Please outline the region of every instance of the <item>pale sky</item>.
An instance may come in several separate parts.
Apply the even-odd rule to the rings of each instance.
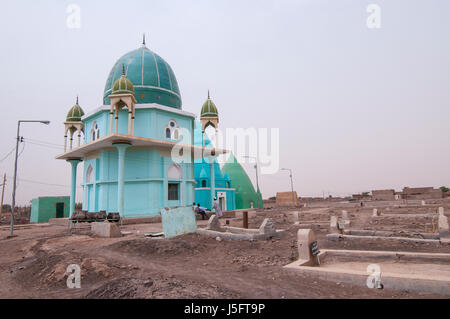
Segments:
[[[1,141],[0,160],[15,146],[17,119],[42,119],[51,121],[50,126],[24,123],[20,133],[27,141],[19,159],[17,202],[22,205],[39,196],[69,195],[70,164],[53,158],[62,151],[65,117],[77,94],[86,113],[101,105],[104,86],[110,69],[120,56],[140,46],[142,33],[146,33],[148,47],[166,60],[175,72],[181,92],[184,110],[198,114],[209,90],[219,110],[221,127],[280,128],[280,167],[293,168],[294,187],[300,196],[345,195],[375,189],[450,185],[450,18],[450,2],[446,0],[305,0],[237,1],[231,0],[197,1],[75,1],[15,1],[2,1],[0,68]],[[289,173],[282,171],[275,174],[261,176],[260,183],[264,198],[290,189]],[[5,203],[11,202],[14,153],[0,163],[0,173],[8,176]],[[66,26],[67,6],[73,2],[81,7],[81,29],[71,29]],[[366,8],[373,2],[381,7],[381,29],[368,29]],[[245,168],[254,182],[254,169],[248,164]],[[81,166],[77,172],[81,183]],[[78,189],[78,202],[82,192]]]

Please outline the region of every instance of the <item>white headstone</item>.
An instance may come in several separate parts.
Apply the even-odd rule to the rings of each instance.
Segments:
[[[330,233],[338,233],[338,221],[336,216],[331,216],[330,219]]]
[[[444,238],[450,238],[450,234],[448,217],[444,215],[444,209],[443,207],[439,207],[438,209],[439,215],[438,219],[439,229],[439,235],[441,239]]]
[[[342,213],[342,219],[347,220],[349,219],[348,214],[349,213],[345,210],[343,210]]]
[[[216,216],[218,215],[212,215],[209,219],[207,224],[206,229],[211,230],[219,231],[221,229],[221,225],[218,217]]]
[[[265,218],[259,229],[260,234],[272,234],[276,232],[275,226],[274,225],[272,219],[268,218]]]
[[[311,229],[300,229],[297,233],[297,238],[299,258],[299,262],[304,265],[315,266],[313,265],[318,265],[318,260],[317,256],[313,256],[311,249],[311,244],[316,241],[314,233]]]
[[[293,214],[293,218],[294,224],[299,224],[299,213],[298,211],[294,211]]]

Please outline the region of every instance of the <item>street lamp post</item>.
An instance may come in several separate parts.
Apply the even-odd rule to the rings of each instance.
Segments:
[[[257,159],[256,157],[248,156],[243,156],[246,158],[250,158],[255,159],[255,166],[254,166],[256,173],[256,177],[257,195],[257,207],[260,208],[260,200],[258,194],[259,193],[261,193],[259,187],[258,174],[258,170]]]
[[[290,172],[290,173],[289,177],[290,175],[291,185],[291,190],[293,203],[293,207],[297,206],[295,204],[294,190],[293,187],[292,170],[288,168],[281,168],[281,170],[286,170]]]
[[[20,134],[19,136],[20,128],[20,123],[25,122],[35,122],[45,124],[47,125],[50,124],[50,121],[42,120],[20,120],[18,121],[17,132],[16,143],[15,156],[14,173],[13,182],[12,203],[11,207],[10,226],[10,236],[13,236],[14,232],[13,233],[14,225],[14,218],[15,204],[16,188],[17,168],[18,152],[18,148],[20,140]]]

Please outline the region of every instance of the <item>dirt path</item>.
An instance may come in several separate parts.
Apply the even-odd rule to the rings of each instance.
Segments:
[[[5,233],[0,231],[0,297],[5,298],[203,298],[436,298],[449,297],[390,290],[380,290],[320,280],[286,270],[283,266],[297,259],[296,227],[292,223],[290,210],[273,210],[260,213],[248,222],[251,228],[257,228],[265,217],[272,217],[277,229],[286,229],[287,233],[282,239],[261,241],[244,241],[218,240],[195,234],[190,234],[170,239],[143,238],[143,233],[148,227],[143,224],[125,228],[131,233],[121,238],[109,239],[92,237],[88,235],[69,235],[64,227],[54,226],[17,230],[18,238],[4,239]],[[321,248],[450,252],[450,247],[418,246],[411,244],[392,245],[359,243],[336,243],[325,240],[326,231],[320,231],[316,233]],[[377,228],[370,221],[371,210],[355,207],[347,210],[356,227]],[[82,270],[82,289],[68,289],[66,285],[66,267],[71,264],[79,264]],[[340,215],[341,208],[324,208],[301,210],[301,215],[311,219],[313,215],[320,219],[327,218],[332,214]],[[411,226],[398,224],[399,229]],[[230,223],[238,225],[241,221],[237,220]],[[152,230],[159,226],[151,225]]]

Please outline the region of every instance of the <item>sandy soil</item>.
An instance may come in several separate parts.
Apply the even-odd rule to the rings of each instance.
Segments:
[[[218,240],[195,234],[189,234],[170,239],[144,238],[144,232],[161,230],[161,224],[126,225],[122,230],[129,233],[122,238],[108,239],[91,237],[87,234],[69,234],[65,227],[53,225],[16,230],[17,237],[7,239],[8,231],[0,228],[0,297],[5,298],[413,298],[449,298],[445,296],[390,290],[381,290],[324,281],[289,271],[282,267],[298,258],[296,238],[298,227],[293,225],[290,209],[273,209],[263,211],[249,221],[249,228],[258,228],[265,217],[271,217],[277,229],[287,229],[287,234],[282,238],[263,241],[244,241]],[[374,223],[371,217],[372,207],[326,207],[301,209],[301,220],[327,224],[331,215],[340,216],[342,208],[348,210],[354,229],[368,229],[408,231],[424,231],[426,220],[410,220],[400,219],[382,223]],[[320,248],[437,252],[450,253],[450,246],[407,243],[393,245],[369,244],[362,242],[330,242],[325,239],[328,229],[319,227],[315,232]],[[69,289],[66,285],[66,267],[71,264],[81,265],[81,289]],[[232,220],[228,222],[232,226],[242,226],[242,220]],[[417,207],[401,208],[402,212],[412,212]],[[450,202],[440,203],[450,209]],[[199,221],[200,227],[205,226],[205,221]],[[396,211],[392,206],[390,213]]]

